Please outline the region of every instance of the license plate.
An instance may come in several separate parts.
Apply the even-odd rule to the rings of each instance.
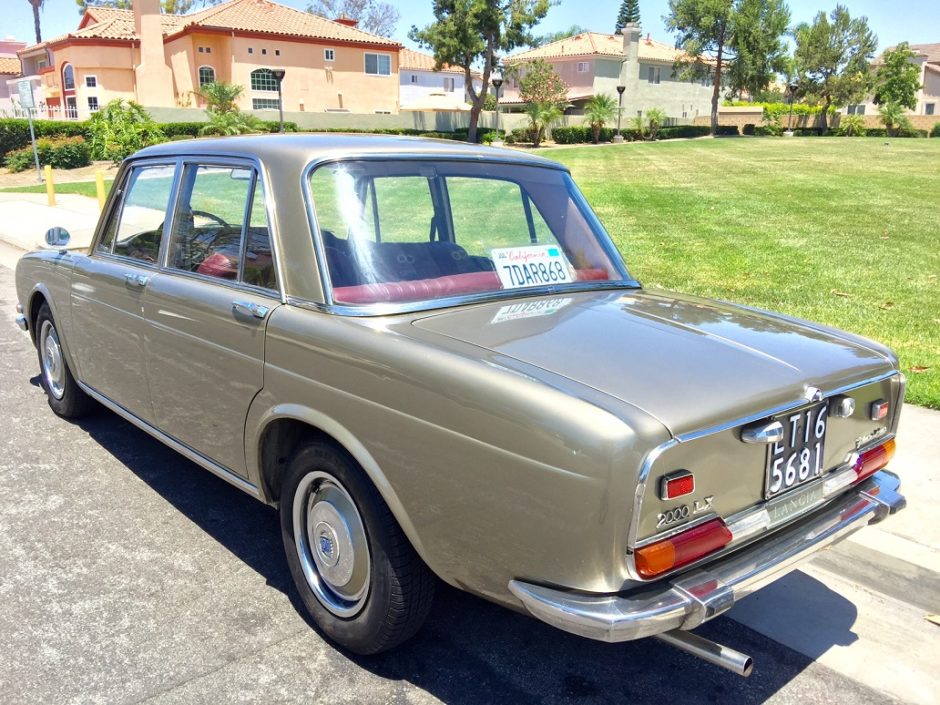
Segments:
[[[767,500],[784,493],[819,477],[824,469],[824,447],[828,416],[828,402],[823,402],[774,418],[784,426],[784,436],[783,440],[768,447],[764,495]]]

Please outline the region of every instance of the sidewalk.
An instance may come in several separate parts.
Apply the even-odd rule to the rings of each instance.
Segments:
[[[0,241],[24,251],[45,248],[45,232],[56,225],[65,228],[71,235],[69,249],[83,249],[89,246],[98,221],[99,212],[97,200],[76,194],[56,194],[56,207],[48,206],[46,194],[12,193],[0,193]]]

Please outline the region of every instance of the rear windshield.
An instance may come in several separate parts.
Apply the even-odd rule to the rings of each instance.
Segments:
[[[310,183],[315,212],[335,303],[354,305],[415,302],[466,295],[532,289],[554,291],[591,285],[632,284],[615,249],[566,172],[556,169],[492,163],[364,160],[330,163],[311,172]]]

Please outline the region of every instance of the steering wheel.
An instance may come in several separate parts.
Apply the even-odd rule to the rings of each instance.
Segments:
[[[230,228],[231,226],[225,220],[218,216],[214,214],[210,213],[206,211],[198,210],[194,209],[190,211],[191,215],[203,217],[214,221],[218,223],[220,227],[225,228]]]

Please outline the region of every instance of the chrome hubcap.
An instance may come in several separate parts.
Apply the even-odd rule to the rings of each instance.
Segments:
[[[48,390],[56,399],[60,399],[64,396],[65,366],[57,333],[53,325],[49,320],[44,320],[40,332],[40,346],[42,369],[43,376]]]
[[[362,609],[368,594],[371,571],[371,558],[362,519],[350,495],[334,477],[322,472],[311,472],[303,478],[295,494],[292,511],[295,545],[307,583],[319,601],[331,612],[342,617],[351,617]]]

